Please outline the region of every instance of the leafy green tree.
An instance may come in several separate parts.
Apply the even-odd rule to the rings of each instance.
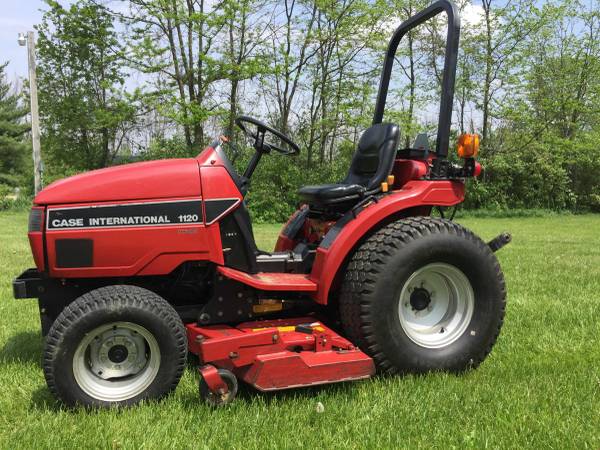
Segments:
[[[486,146],[492,127],[492,119],[497,108],[511,92],[511,79],[515,71],[524,62],[520,60],[522,46],[532,35],[536,35],[543,26],[546,20],[545,15],[538,10],[535,0],[517,0],[513,2],[498,2],[498,0],[482,0],[483,14],[483,32],[480,37],[481,47],[482,70],[479,79],[481,90],[479,104],[482,115],[482,125],[481,130],[482,146]]]
[[[229,105],[226,123],[226,134],[234,138],[237,133],[234,122],[235,118],[240,112],[240,92],[243,86],[243,82],[254,78],[270,71],[268,58],[258,50],[268,34],[268,20],[264,13],[257,13],[257,11],[269,11],[266,1],[246,0],[227,0],[222,3],[222,8],[225,12],[226,28],[227,37],[225,46],[221,50],[223,54],[221,62],[221,69],[225,72],[229,82],[229,92],[227,98]]]
[[[220,2],[215,6],[204,0],[129,0],[129,13],[123,14],[113,10],[114,15],[124,22],[131,30],[127,40],[130,48],[129,61],[132,68],[145,74],[147,81],[141,90],[142,98],[146,105],[157,110],[162,116],[166,117],[179,129],[183,131],[189,155],[196,153],[207,143],[207,128],[212,121],[224,114],[225,108],[215,94],[216,84],[240,72],[228,70],[232,67],[225,62],[217,48],[232,19],[231,9],[227,5],[234,2]],[[236,63],[238,54],[234,48],[233,53],[237,53],[232,64]]]
[[[127,133],[135,123],[135,110],[124,91],[123,49],[113,25],[111,17],[103,7],[90,0],[80,0],[66,9],[54,0],[47,0],[49,9],[45,12],[40,26],[38,43],[39,97],[41,117],[43,129],[42,144],[51,166],[61,167],[61,173],[67,169],[84,170],[104,167],[112,163],[126,142]]]
[[[0,184],[6,184],[10,186],[17,186],[22,183],[21,177],[23,173],[25,165],[25,160],[28,148],[24,140],[24,135],[30,128],[29,124],[25,123],[24,118],[28,113],[28,109],[22,103],[19,94],[14,91],[14,87],[7,81],[5,73],[5,69],[8,63],[0,64]]]
[[[526,42],[527,47],[521,65],[523,75],[517,93],[512,94],[510,103],[502,112],[515,136],[519,136],[522,143],[516,147],[521,152],[529,152],[531,148],[544,149],[540,155],[546,161],[553,161],[556,167],[566,174],[566,184],[561,192],[557,191],[551,195],[559,199],[565,191],[569,193],[569,198],[557,203],[558,208],[568,207],[579,210],[600,210],[600,126],[600,22],[600,13],[597,7],[576,1],[556,7],[547,5],[544,26]],[[531,166],[531,172],[538,172],[543,163]],[[539,184],[531,184],[532,192],[539,191]]]
[[[63,174],[138,158],[185,157],[197,154],[214,137],[224,132],[237,141],[242,138],[233,123],[235,115],[247,113],[263,119],[295,138],[303,151],[299,159],[265,157],[255,174],[248,200],[253,213],[258,220],[281,221],[295,206],[298,185],[338,180],[344,175],[359,137],[371,122],[384,51],[396,25],[431,3],[427,0],[81,0],[65,9],[54,0],[46,0],[49,6],[39,30],[39,80],[46,173]],[[518,208],[527,207],[600,211],[600,0],[557,0],[553,3],[534,0],[456,0],[463,16],[452,131],[477,132],[482,136],[481,160],[485,169],[482,182],[471,184],[466,207]],[[407,35],[397,52],[384,119],[401,124],[403,145],[409,145],[418,131],[435,131],[444,60],[446,20],[442,14]],[[240,169],[253,152],[238,142],[241,151],[229,151]]]

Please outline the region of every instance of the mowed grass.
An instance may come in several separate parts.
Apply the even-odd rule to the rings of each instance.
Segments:
[[[47,391],[40,365],[42,346],[35,300],[12,300],[11,280],[32,263],[26,237],[27,219],[25,213],[0,213],[0,448],[244,448],[453,448],[600,448],[600,216],[558,216],[545,218],[465,219],[460,221],[487,240],[504,230],[513,232],[513,243],[498,253],[508,285],[508,305],[504,328],[492,353],[479,369],[459,376],[438,373],[425,376],[379,377],[365,381],[263,395],[245,386],[237,400],[229,407],[215,411],[207,407],[198,399],[196,371],[190,365],[174,395],[161,402],[144,404],[130,409],[93,412],[63,409]],[[255,226],[261,248],[272,248],[279,225]],[[324,413],[316,412],[317,401],[324,405]]]

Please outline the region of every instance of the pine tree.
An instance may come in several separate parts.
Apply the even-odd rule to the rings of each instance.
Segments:
[[[6,184],[12,186],[16,186],[20,184],[24,169],[27,150],[27,146],[24,140],[24,135],[30,128],[29,124],[25,123],[22,119],[28,114],[28,109],[21,104],[20,94],[15,92],[13,87],[6,77],[5,70],[8,63],[0,64],[0,184]]]

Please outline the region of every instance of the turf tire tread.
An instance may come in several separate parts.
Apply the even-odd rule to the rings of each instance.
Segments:
[[[433,233],[446,233],[461,237],[474,243],[494,267],[494,271],[501,283],[502,299],[502,309],[493,337],[481,351],[471,362],[471,368],[477,367],[491,351],[498,337],[503,324],[506,305],[506,286],[499,263],[488,245],[468,229],[447,219],[428,217],[410,217],[388,224],[369,237],[356,251],[349,262],[340,293],[340,318],[348,337],[375,360],[378,371],[385,373],[395,373],[399,371],[388,359],[375,339],[372,324],[371,308],[375,299],[372,295],[374,285],[379,275],[389,268],[388,262],[393,254],[412,241]]]
[[[42,360],[43,369],[47,384],[52,393],[58,398],[52,362],[61,345],[64,335],[70,326],[85,315],[95,310],[128,307],[143,309],[163,318],[171,330],[176,340],[178,353],[186,356],[179,359],[176,369],[176,376],[166,391],[167,394],[175,389],[182,375],[185,368],[187,352],[187,340],[185,328],[176,311],[167,301],[153,292],[142,287],[127,285],[112,285],[103,287],[87,292],[68,305],[55,320],[48,333]]]

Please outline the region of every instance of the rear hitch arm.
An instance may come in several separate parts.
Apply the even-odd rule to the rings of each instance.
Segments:
[[[487,244],[492,251],[495,252],[499,250],[509,243],[511,242],[512,238],[511,234],[507,232],[503,232],[493,239],[487,243]]]

